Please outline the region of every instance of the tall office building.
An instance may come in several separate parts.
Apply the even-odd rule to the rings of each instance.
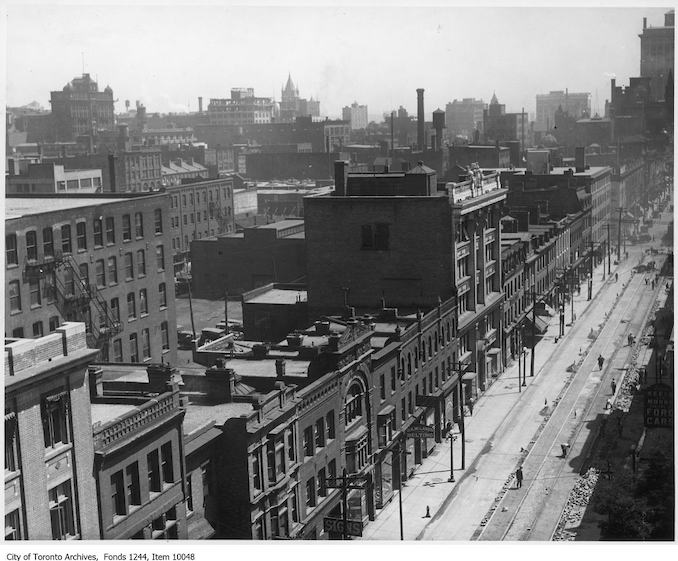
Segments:
[[[657,100],[664,99],[666,86],[669,73],[674,71],[675,25],[675,13],[673,9],[665,13],[664,25],[656,27],[647,27],[647,18],[643,18],[643,32],[639,35],[641,43],[640,77],[650,77],[651,100]]]
[[[568,113],[572,117],[576,119],[589,117],[591,112],[591,94],[587,92],[575,93],[571,93],[567,90],[551,91],[547,94],[536,94],[536,112],[535,131],[544,132],[552,130],[555,124],[555,114],[559,108]]]
[[[366,129],[368,122],[368,118],[367,105],[359,105],[356,101],[349,106],[342,107],[342,119],[350,122],[351,130]]]

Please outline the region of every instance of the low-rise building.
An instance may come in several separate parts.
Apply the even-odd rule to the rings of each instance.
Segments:
[[[5,416],[5,540],[36,540],[99,539],[100,526],[97,511],[97,493],[92,471],[94,459],[87,373],[87,366],[97,354],[95,350],[87,348],[84,324],[67,322],[55,329],[53,333],[34,339],[6,339],[4,356]]]
[[[5,189],[6,194],[53,193],[93,193],[102,191],[102,173],[100,169],[77,169],[65,170],[63,165],[48,163],[29,163],[26,167],[25,172],[6,176]]]

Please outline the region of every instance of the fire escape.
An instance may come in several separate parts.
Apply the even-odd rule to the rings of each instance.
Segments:
[[[79,268],[77,263],[70,254],[57,253],[53,258],[47,258],[40,262],[34,260],[25,262],[24,266],[23,277],[24,282],[35,281],[42,281],[45,295],[48,303],[54,303],[62,317],[67,321],[83,321],[86,325],[86,339],[89,347],[101,350],[113,337],[122,331],[122,326],[118,318],[114,317],[104,299],[95,285],[90,285],[80,274]]]

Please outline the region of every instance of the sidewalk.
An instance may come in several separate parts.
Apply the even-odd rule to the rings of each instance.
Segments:
[[[588,338],[589,329],[598,330],[605,321],[604,312],[612,308],[619,291],[614,289],[615,282],[609,280],[605,262],[594,270],[593,297],[591,301],[586,301],[586,286],[580,296],[574,296],[575,325],[566,325],[565,336],[555,342],[559,329],[557,314],[551,318],[547,332],[536,347],[535,358],[535,377],[526,376],[526,385],[519,394],[517,361],[507,367],[475,404],[473,416],[466,418],[466,470],[461,470],[461,445],[458,437],[454,445],[455,483],[448,483],[450,468],[450,447],[449,440],[439,444],[433,454],[424,460],[415,473],[402,487],[404,539],[470,539],[504,485],[509,472],[504,465],[515,465],[522,456],[519,445],[497,442],[499,448],[509,447],[502,453],[489,453],[493,448],[493,436],[508,428],[510,413],[519,402],[521,406],[529,399],[545,403],[533,418],[526,414],[519,427],[509,427],[522,435],[523,446],[527,447],[534,434],[534,426],[552,407],[552,401],[561,391],[552,384],[545,385],[543,367],[549,363],[548,373],[556,370],[553,359],[557,359],[561,373],[568,365],[579,360],[580,356],[559,352],[565,344],[574,345],[582,355],[592,343]],[[363,531],[363,539],[374,540],[383,539],[398,540],[400,536],[397,493],[391,503],[379,511],[376,520],[368,524]],[[444,538],[436,528],[438,519],[452,499],[456,499],[455,508],[463,518],[444,532]],[[618,287],[629,280],[631,267],[637,263],[637,257],[630,251],[629,259],[613,267],[611,279],[617,271],[619,275]],[[484,477],[479,485],[478,462],[483,457],[483,472],[495,473],[494,477]],[[600,311],[594,318],[585,312],[593,305]],[[432,518],[425,518],[428,505]],[[530,356],[528,352],[526,362],[529,373]],[[605,283],[600,281],[605,271]],[[571,316],[567,310],[566,321]]]

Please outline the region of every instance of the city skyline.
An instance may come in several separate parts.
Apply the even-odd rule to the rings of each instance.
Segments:
[[[197,6],[147,6],[139,8],[121,4],[113,6],[41,6],[21,4],[7,7],[7,36],[8,44],[6,105],[19,106],[35,101],[49,109],[49,91],[59,90],[84,70],[98,80],[100,89],[110,85],[117,100],[116,112],[124,111],[124,100],[141,101],[150,112],[197,112],[198,99],[229,97],[231,87],[254,87],[255,95],[280,100],[280,91],[290,74],[302,97],[320,100],[320,114],[340,118],[342,107],[356,101],[369,107],[370,121],[402,105],[413,115],[416,111],[415,87],[426,89],[426,115],[456,98],[476,97],[488,103],[494,92],[507,111],[534,113],[536,94],[557,90],[590,91],[593,113],[603,114],[611,77],[623,85],[639,72],[638,63],[643,16],[650,26],[661,26],[666,8],[507,8],[430,7],[427,11],[390,5],[338,7]],[[410,34],[411,45],[393,44],[392,37]],[[187,9],[201,25],[185,28]],[[63,33],[76,13],[83,25]],[[163,33],[153,33],[154,49],[147,49],[149,32],[154,29]],[[488,47],[499,35],[504,44]],[[323,43],[331,48],[316,48]]]

